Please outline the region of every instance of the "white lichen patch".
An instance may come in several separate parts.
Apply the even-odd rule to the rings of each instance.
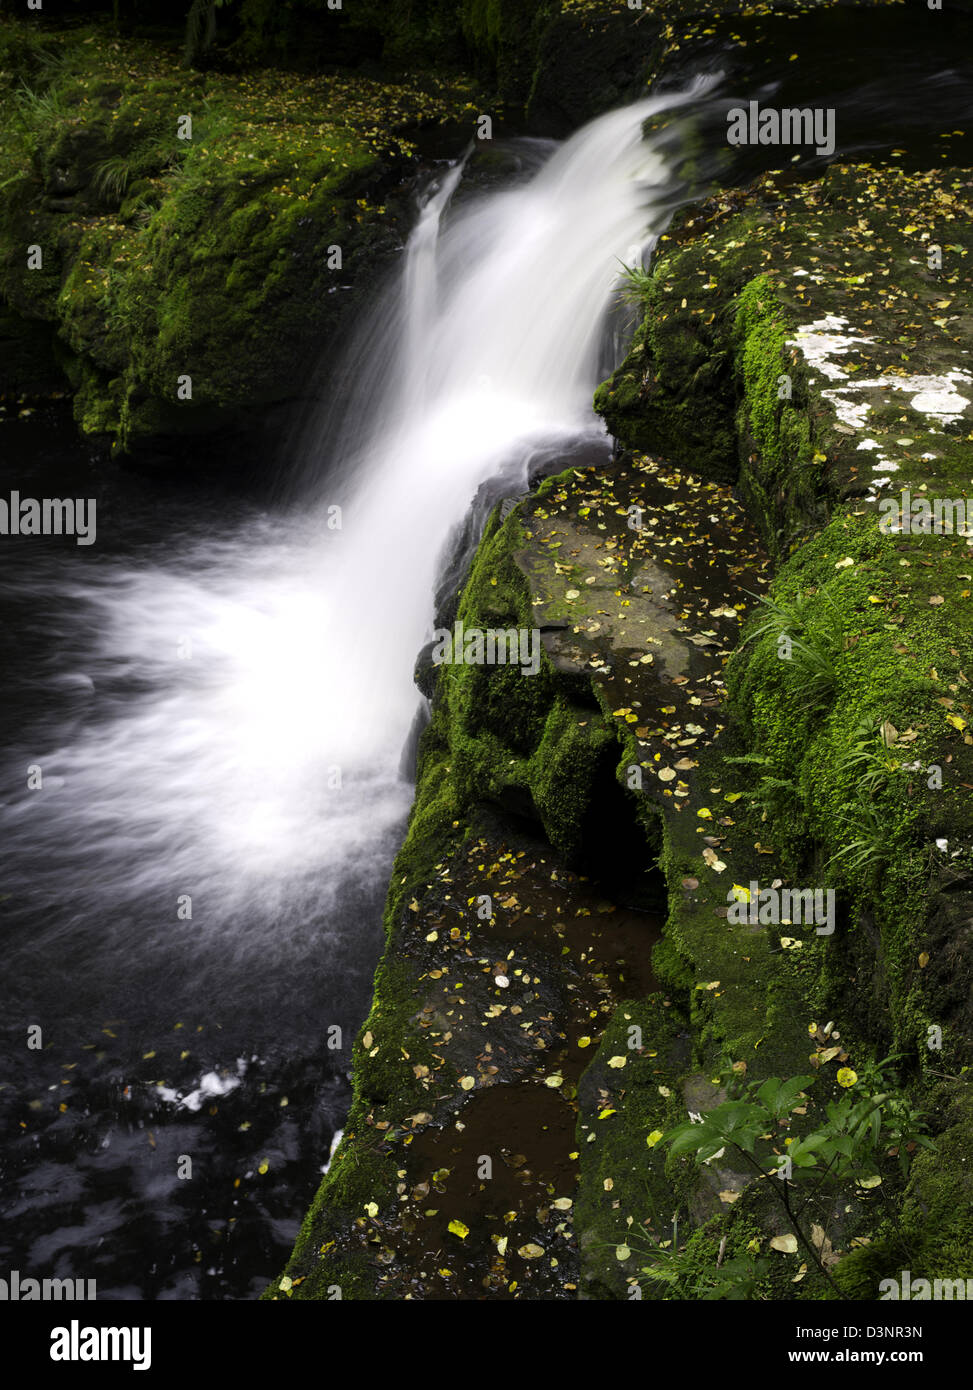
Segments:
[[[923,377],[911,378],[909,389],[918,388],[918,394],[910,401],[913,409],[937,419],[943,423],[952,423],[959,419],[970,402],[969,398],[959,395],[954,384],[957,380],[968,386],[973,385],[973,375],[959,370],[953,370],[940,377]]]
[[[868,412],[870,408],[869,402],[856,402],[844,400],[841,392],[858,389],[858,384],[852,387],[836,388],[823,391],[821,395],[831,403],[839,420],[844,424],[853,429],[860,429],[865,426]]]
[[[973,376],[966,370],[954,369],[941,375],[921,374],[885,375],[880,377],[854,378],[838,359],[860,345],[874,343],[874,339],[849,331],[849,319],[838,315],[828,315],[800,328],[788,343],[800,349],[809,367],[834,384],[820,393],[831,405],[839,422],[846,428],[857,431],[865,428],[872,403],[868,392],[907,393],[911,410],[927,417],[929,430],[961,420],[970,403],[970,398],[960,393],[958,386],[973,386]],[[884,455],[878,442],[868,437],[858,445],[859,449],[874,451],[873,469],[876,474],[897,472],[901,466]],[[872,487],[887,485],[888,479],[875,479]]]
[[[800,348],[809,366],[819,371],[831,380],[847,380],[849,373],[831,359],[846,353],[857,344],[869,344],[874,341],[871,337],[857,336],[843,331],[849,322],[844,316],[828,315],[798,329],[796,338],[788,341],[788,345],[795,345]]]

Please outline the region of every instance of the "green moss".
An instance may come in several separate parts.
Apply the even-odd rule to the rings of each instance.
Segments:
[[[814,465],[813,416],[809,409],[807,369],[788,339],[790,329],[770,279],[763,274],[746,284],[736,300],[733,340],[741,391],[738,424],[741,456],[749,461],[742,475],[747,503],[761,519],[763,532],[777,553],[782,535],[789,537],[812,524],[812,519],[824,521],[824,510],[817,495],[817,470]]]
[[[361,289],[395,241],[394,215],[383,199],[392,169],[404,172],[413,154],[411,143],[391,129],[471,115],[470,88],[459,81],[384,85],[362,78],[288,78],[272,73],[187,73],[175,52],[92,30],[52,31],[38,60],[28,22],[2,21],[0,47],[10,60],[0,76],[0,182],[7,187],[0,218],[0,295],[23,316],[54,322],[61,341],[86,364],[84,396],[75,412],[83,429],[106,430],[122,451],[160,437],[211,432],[227,419],[291,396],[310,359],[339,322],[349,283]],[[27,246],[41,247],[44,266],[28,270]]]
[[[676,460],[687,470],[723,481],[735,476],[736,452],[731,413],[725,408],[732,385],[728,352],[717,347],[712,325],[694,313],[682,309],[676,295],[682,273],[693,273],[680,259],[675,266],[662,264],[654,276],[642,307],[644,316],[627,357],[610,379],[596,390],[594,408],[603,416],[609,429],[622,446]]]
[[[667,818],[663,861],[671,894],[665,940],[655,952],[662,980],[689,993],[694,1056],[705,1072],[739,1059],[755,1074],[792,1074],[807,1068],[809,1023],[822,1017],[840,1020],[842,1044],[855,1060],[894,1051],[904,1054],[907,1089],[920,1105],[930,1081],[967,1072],[973,1028],[969,986],[973,965],[964,921],[972,902],[968,787],[973,781],[969,672],[973,655],[968,549],[962,537],[882,535],[875,498],[865,498],[868,458],[857,446],[865,433],[899,456],[897,481],[937,497],[965,493],[960,427],[931,431],[919,412],[874,393],[862,433],[839,421],[823,389],[833,383],[808,371],[796,340],[800,327],[829,315],[870,336],[846,376],[880,374],[882,382],[957,366],[956,348],[913,246],[901,244],[902,209],[954,249],[962,240],[956,178],[949,172],[893,173],[889,192],[868,169],[831,171],[825,179],[781,192],[771,177],[744,199],[742,209],[697,210],[660,248],[645,295],[644,316],[626,361],[595,399],[622,444],[653,449],[716,477],[730,455],[739,461],[739,488],[779,566],[770,596],[777,609],[757,607],[729,666],[731,732],[700,761],[703,783],[755,798],[735,802],[731,820],[734,878],[829,886],[838,896],[834,938],[805,937],[801,949],[781,950],[759,930],[729,929],[687,817]],[[842,1277],[852,1297],[875,1297],[876,1277],[904,1264],[902,1223],[915,1245],[929,1201],[937,1199],[935,1158],[918,1157],[900,1223],[864,1231],[872,1243],[845,1258]],[[957,1275],[963,1224],[944,1218],[948,1202],[963,1202],[968,1120],[955,1120],[943,1150],[943,1225],[923,1220],[923,1259],[941,1275]],[[868,284],[876,244],[887,247],[910,307],[876,302]],[[735,424],[733,444],[714,448],[688,424],[712,411]],[[703,1259],[748,1207],[749,1197],[689,1241]],[[849,274],[793,279],[819,262],[822,240]],[[951,294],[968,295],[970,275],[962,264],[949,276]],[[770,1297],[815,1296],[780,1286]],[[752,1221],[766,1230],[768,1215],[752,1210]]]
[[[914,1163],[902,1211],[903,1241],[905,1252],[913,1262],[910,1268],[913,1276],[927,1279],[969,1277],[969,1261],[973,1235],[973,1104],[967,1086],[941,1086],[932,1099],[942,1112],[945,1128],[936,1137],[936,1152],[920,1152]]]
[[[924,1057],[928,1024],[939,1020],[957,1044],[969,1025],[970,1013],[947,998],[942,976],[925,974],[917,960],[929,946],[929,909],[936,872],[931,873],[930,846],[937,840],[959,845],[970,815],[963,786],[971,768],[969,744],[948,722],[950,689],[963,690],[963,673],[972,653],[969,611],[959,607],[955,624],[945,627],[928,601],[930,587],[958,593],[962,554],[941,537],[933,581],[920,563],[901,566],[902,543],[879,535],[874,518],[840,514],[790,561],[774,584],[773,597],[785,604],[804,594],[808,634],[836,631],[835,686],[825,710],[811,708],[798,662],[781,659],[774,632],[739,650],[730,665],[729,690],[752,753],[767,760],[775,775],[792,783],[795,794],[779,801],[773,828],[774,841],[795,876],[824,875],[846,903],[846,921],[829,966],[837,989],[845,971],[859,979],[857,1012],[874,1036]],[[847,849],[864,838],[872,856],[858,869]],[[862,766],[878,767],[880,775],[863,790]],[[929,787],[928,769],[942,770],[942,787]],[[886,723],[893,746],[887,748],[878,731]],[[869,765],[854,755],[863,747],[871,753]],[[864,991],[860,972],[866,972],[873,985]]]
[[[581,1165],[580,1185],[575,1206],[576,1225],[583,1256],[583,1288],[589,1297],[620,1299],[631,1297],[633,1281],[638,1281],[640,1247],[669,1236],[675,1202],[666,1171],[666,1152],[648,1144],[649,1137],[684,1118],[678,1080],[687,1063],[686,1020],[656,995],[618,1007],[606,1028],[598,1053],[585,1073],[580,1086],[577,1143]],[[617,1251],[627,1245],[634,1252],[629,1258],[618,1260]],[[625,1069],[609,1066],[609,1060],[625,1057]]]

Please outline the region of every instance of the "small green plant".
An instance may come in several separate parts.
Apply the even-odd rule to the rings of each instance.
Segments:
[[[63,100],[57,88],[53,87],[42,89],[31,88],[26,82],[22,82],[14,94],[15,110],[20,128],[35,128],[57,124],[64,118],[66,111]]]
[[[887,861],[890,850],[888,829],[878,809],[877,797],[891,786],[896,775],[902,771],[902,766],[891,745],[888,723],[865,720],[858,726],[847,762],[855,775],[857,786],[855,798],[841,810],[841,821],[845,832],[852,838],[830,858],[829,864],[844,861],[847,869],[856,871],[877,866]]]
[[[873,802],[859,794],[855,801],[842,808],[841,817],[843,826],[854,838],[844,845],[827,861],[827,866],[844,861],[846,869],[854,872],[875,867],[886,862],[889,852],[887,829]]]
[[[683,1301],[743,1301],[756,1298],[758,1282],[769,1272],[770,1262],[765,1258],[745,1254],[723,1261],[721,1247],[715,1263],[701,1265],[699,1252],[677,1247],[675,1241],[644,1244],[635,1237],[628,1241],[643,1253],[648,1262],[640,1268],[647,1285],[654,1285],[661,1290],[663,1300],[669,1297]]]
[[[865,720],[859,725],[847,764],[855,770],[862,790],[871,795],[889,783],[895,773],[902,770],[902,766],[891,746],[889,726],[885,721],[876,724],[871,720]]]
[[[634,1252],[647,1262],[640,1267],[639,1288],[653,1288],[661,1300],[698,1301],[730,1300],[737,1301],[758,1297],[757,1286],[769,1271],[770,1262],[756,1255],[757,1244],[752,1242],[744,1253],[724,1260],[727,1240],[724,1236],[714,1257],[709,1238],[700,1233],[692,1237],[688,1244],[680,1244],[678,1214],[672,1215],[671,1236],[662,1240],[655,1232],[665,1230],[667,1222],[654,1213],[652,1219],[628,1232],[622,1254]],[[604,1247],[618,1257],[620,1246],[606,1243]]]
[[[780,777],[772,770],[763,772],[756,788],[740,793],[747,803],[761,812],[761,821],[775,821],[781,818],[785,809],[801,799],[800,789],[791,779]],[[774,769],[776,765],[770,757],[754,754],[727,756],[724,761],[731,764],[741,765],[756,769]]]
[[[140,227],[146,227],[159,208],[159,201],[157,196],[153,197],[141,194],[130,200],[126,208],[126,213]]]
[[[12,184],[25,179],[29,179],[31,175],[30,171],[24,170],[13,175],[9,178],[0,183],[0,191],[1,191]]]
[[[117,206],[124,197],[125,192],[135,175],[131,160],[122,155],[111,155],[104,160],[93,170],[92,185],[98,197]]]
[[[895,1059],[890,1057],[865,1069],[861,1081],[850,1068],[837,1073],[846,1093],[827,1103],[817,1127],[802,1135],[790,1133],[794,1112],[808,1108],[806,1089],[816,1081],[814,1075],[740,1083],[730,1071],[724,1080],[732,1096],[699,1119],[675,1127],[660,1139],[674,1157],[691,1154],[699,1165],[711,1161],[732,1148],[762,1181],[768,1181],[794,1238],[837,1296],[842,1296],[824,1260],[824,1240],[816,1242],[806,1220],[809,1204],[830,1185],[853,1179],[866,1187],[880,1185],[881,1177],[875,1172],[889,1145],[897,1148],[903,1172],[907,1171],[910,1151],[918,1145],[931,1149],[935,1147],[922,1130],[922,1116],[905,1098],[886,1089],[873,1094],[872,1087],[889,1085],[885,1070]],[[811,1189],[799,1207],[794,1202],[799,1188]]]
[[[751,642],[769,637],[777,644],[779,652],[786,651],[795,690],[810,707],[818,711],[826,709],[832,700],[838,684],[838,659],[844,647],[844,633],[840,612],[829,594],[822,589],[812,593],[799,591],[792,600],[775,600],[763,595],[754,595],[766,611],[766,618],[744,638],[737,650],[742,650]]]
[[[617,294],[622,303],[643,309],[649,297],[653,281],[653,276],[640,265],[631,266],[620,261],[621,270],[620,274],[621,284]]]

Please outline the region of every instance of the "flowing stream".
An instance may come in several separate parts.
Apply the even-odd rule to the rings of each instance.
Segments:
[[[2,1264],[36,1276],[98,1278],[99,1298],[254,1297],[283,1262],[348,1102],[347,1063],[381,944],[381,901],[413,793],[402,755],[423,703],[411,679],[416,653],[432,633],[436,584],[461,542],[475,496],[524,492],[532,469],[609,445],[590,399],[613,359],[611,327],[620,266],[647,251],[686,192],[668,163],[681,108],[699,99],[702,84],[597,119],[561,146],[512,141],[521,175],[501,191],[466,190],[463,160],[443,169],[428,190],[395,283],[382,293],[327,390],[335,404],[304,438],[290,498],[274,507],[92,471],[83,451],[30,419],[4,425],[9,477],[24,496],[90,495],[97,499],[98,543],[78,548],[69,538],[9,538],[0,585],[7,695],[0,721],[0,929],[3,935]],[[665,108],[676,125],[644,140],[642,124]]]

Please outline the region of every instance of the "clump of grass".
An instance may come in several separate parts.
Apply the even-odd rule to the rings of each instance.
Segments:
[[[624,304],[644,308],[650,295],[652,284],[652,275],[640,265],[631,266],[620,261],[621,270],[620,277],[621,283],[617,293],[619,300]]]
[[[759,781],[755,789],[742,792],[742,797],[747,804],[760,811],[762,822],[775,821],[781,817],[784,810],[802,799],[799,787],[793,780],[779,776],[772,758],[757,754],[747,754],[736,756],[727,756],[724,760],[727,764],[741,765],[761,772]]]
[[[804,593],[800,591],[790,600],[774,600],[764,595],[754,595],[763,606],[768,616],[740,643],[740,651],[751,642],[769,637],[781,647],[781,638],[787,638],[793,686],[799,696],[815,711],[821,711],[830,706],[838,686],[838,660],[844,647],[844,633],[840,612],[831,597],[822,590]]]
[[[93,170],[92,185],[99,198],[116,205],[120,203],[129,185],[135,177],[135,169],[131,160],[123,155],[110,155]]]
[[[846,868],[852,871],[875,867],[886,862],[889,855],[888,829],[872,802],[859,795],[854,802],[844,808],[842,814],[842,823],[854,837],[827,861],[828,865],[844,861]]]
[[[63,120],[66,112],[62,96],[57,88],[53,86],[44,89],[32,88],[26,82],[22,82],[14,94],[15,109],[22,128],[46,128]]]
[[[867,719],[858,726],[847,762],[856,775],[857,785],[855,799],[843,808],[841,819],[844,830],[853,837],[828,862],[845,861],[845,867],[852,871],[876,867],[887,862],[891,851],[889,828],[878,809],[879,799],[893,784],[896,775],[904,769],[891,746],[886,723]]]

